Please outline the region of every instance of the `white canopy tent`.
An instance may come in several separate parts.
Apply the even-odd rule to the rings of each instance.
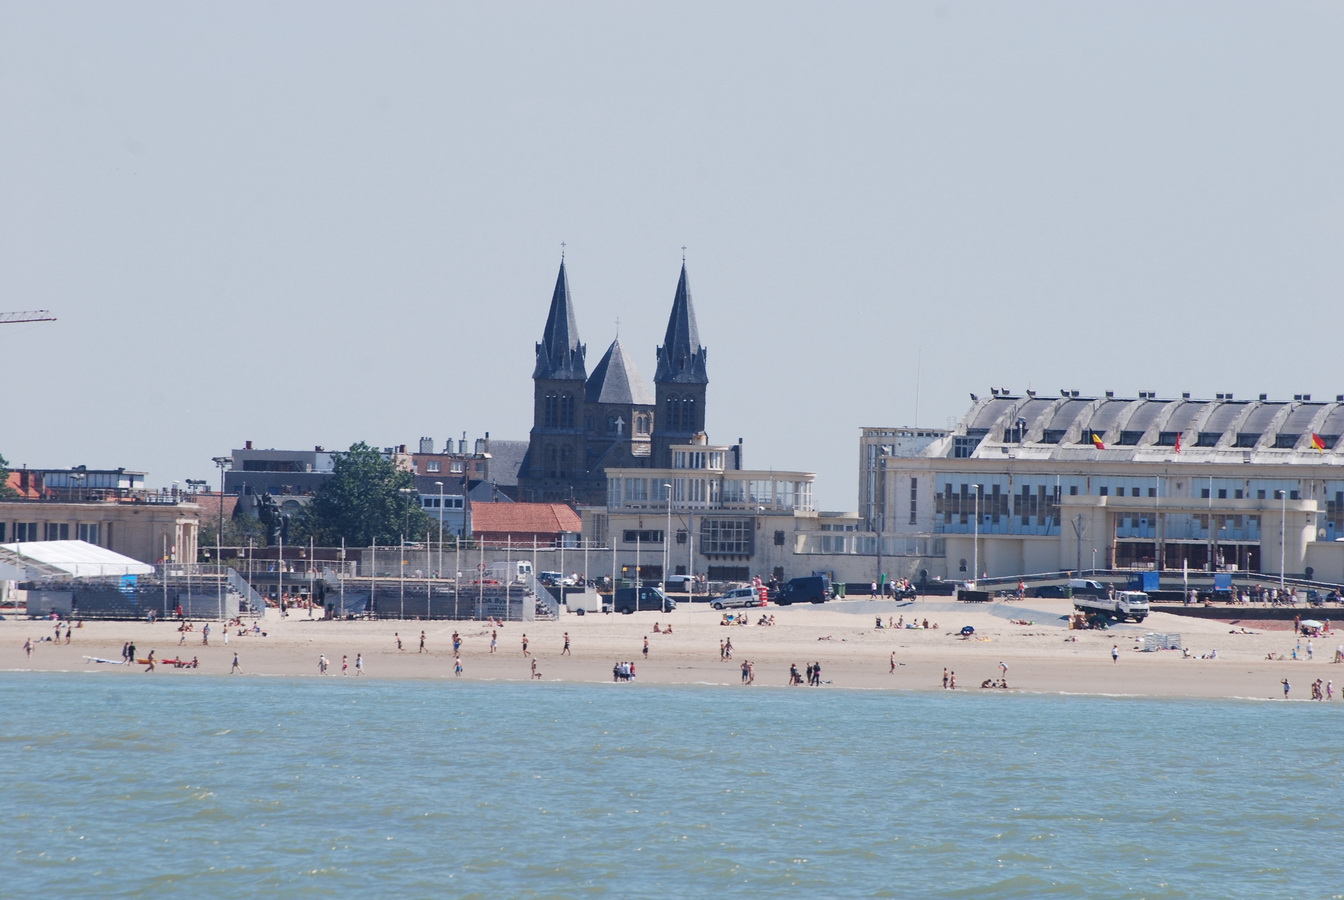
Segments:
[[[27,568],[25,563],[30,560],[37,565],[21,578],[40,577],[48,574],[54,569],[73,577],[93,578],[153,574],[154,567],[90,543],[77,540],[0,544],[0,578],[14,579],[4,575],[5,566],[21,569]]]

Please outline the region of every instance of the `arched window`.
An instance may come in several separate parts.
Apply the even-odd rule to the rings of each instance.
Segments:
[[[546,445],[544,450],[545,470],[546,476],[554,478],[558,476],[558,459],[557,450],[554,445]]]
[[[669,395],[666,402],[666,412],[668,431],[674,431],[679,430],[681,426],[681,399],[679,395]]]
[[[558,396],[553,392],[546,394],[544,399],[543,412],[543,426],[550,428],[557,427],[559,414],[558,405]]]
[[[572,394],[566,393],[560,397],[560,427],[565,428],[573,428],[575,420],[574,398]]]
[[[682,417],[680,425],[681,429],[689,431],[695,427],[696,420],[695,415],[695,399],[692,397],[683,398],[681,411]]]
[[[645,435],[649,434],[649,416],[646,414],[640,414],[635,417],[636,425],[636,431],[638,434]]]
[[[560,449],[559,472],[559,476],[564,477],[569,476],[572,472],[573,465],[572,454],[572,449],[568,446],[564,446]]]

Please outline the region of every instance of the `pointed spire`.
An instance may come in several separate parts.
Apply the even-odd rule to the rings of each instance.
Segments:
[[[632,360],[617,338],[611,345],[592,373],[586,385],[585,401],[592,403],[653,406],[656,401]]]
[[[547,319],[542,342],[536,345],[537,361],[533,379],[586,379],[585,361],[586,347],[579,342],[578,331],[570,293],[565,262],[563,255]]]
[[[663,345],[658,348],[658,361],[655,382],[700,383],[708,383],[706,368],[706,349],[700,345],[698,330],[692,303],[684,258]]]

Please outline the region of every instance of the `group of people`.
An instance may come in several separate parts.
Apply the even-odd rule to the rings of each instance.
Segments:
[[[900,630],[913,629],[938,630],[940,626],[935,622],[931,624],[927,618],[921,619],[912,619],[910,623],[906,623],[903,614],[898,617],[888,616],[885,625],[880,615],[875,617],[875,629],[896,629]]]
[[[821,665],[819,661],[806,665],[806,681],[794,663],[790,665],[788,685],[799,685],[806,684],[810,686],[819,686],[821,682]]]
[[[632,661],[621,661],[614,664],[613,669],[613,681],[633,681],[636,677],[636,664]]]

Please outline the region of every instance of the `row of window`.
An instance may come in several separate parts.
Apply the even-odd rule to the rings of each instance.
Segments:
[[[699,524],[698,551],[707,556],[751,556],[754,549],[754,524],[751,518],[704,518]],[[663,544],[667,535],[662,529],[624,529],[622,533],[622,540],[625,545]],[[787,538],[785,532],[781,530],[774,533],[775,544],[782,546]],[[686,531],[677,531],[675,543],[682,544],[686,543]]]
[[[425,470],[426,474],[436,474],[441,473],[442,469],[441,462],[436,460],[428,460],[425,465]],[[449,466],[449,470],[450,474],[462,474],[465,470],[463,461],[459,460],[451,460]]]
[[[442,508],[447,509],[464,509],[464,498],[461,496],[444,496],[442,499]],[[429,509],[436,509],[440,508],[440,502],[441,498],[437,496],[422,496],[422,508]]]
[[[1199,432],[1194,435],[1172,431],[1158,432],[1153,446],[1175,447],[1180,434],[1183,445],[1201,447],[1216,447],[1225,435],[1223,431]],[[954,438],[954,458],[969,458],[987,433],[983,429]],[[1146,431],[1140,430],[1123,430],[1108,443],[1114,446],[1139,446]],[[1257,447],[1264,435],[1260,432],[1239,432],[1234,435],[1232,447],[1247,449]],[[1275,435],[1272,447],[1279,449],[1291,449],[1296,447],[1305,435],[1298,433],[1280,433]],[[1067,432],[1065,429],[1045,429],[1038,443],[1045,444],[1061,444]],[[1083,428],[1075,443],[1082,446],[1091,446],[1093,433],[1100,435],[1104,432]],[[1006,442],[1021,442],[1025,439],[1017,428],[1009,428],[1003,437]],[[1327,449],[1333,448],[1341,435],[1320,435]]]
[[[12,523],[0,522],[0,543],[70,540],[73,532],[75,539],[94,544],[100,544],[101,529],[98,523],[88,524],[82,523],[76,524],[73,530],[70,523],[13,522],[11,530],[6,528]],[[11,531],[12,536],[7,536],[7,530]]]

